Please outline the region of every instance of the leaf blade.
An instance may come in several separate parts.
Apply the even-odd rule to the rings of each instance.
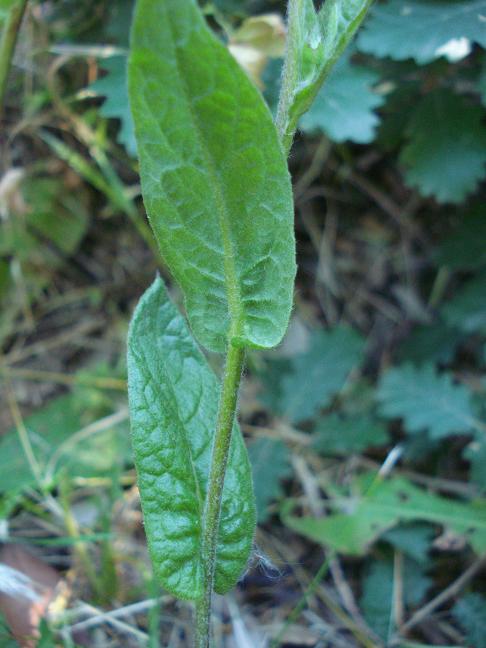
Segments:
[[[210,350],[224,351],[228,338],[236,345],[269,348],[279,343],[286,329],[291,309],[295,271],[295,246],[293,232],[293,209],[289,174],[271,116],[261,96],[225,48],[208,29],[193,0],[139,0],[134,21],[129,69],[129,91],[140,157],[142,187],[146,209],[163,256],[183,291],[190,324],[198,340]]]
[[[377,127],[380,121],[374,110],[383,104],[384,98],[371,89],[379,81],[379,76],[373,71],[362,66],[352,65],[349,61],[349,57],[343,57],[333,69],[324,87],[320,89],[315,100],[308,111],[302,118],[300,122],[300,127],[303,131],[313,133],[324,132],[333,142],[343,142],[347,140],[362,144],[372,142],[375,137]]]
[[[446,53],[445,46],[453,41],[472,40],[486,48],[486,39],[482,17],[486,9],[486,0],[470,0],[465,3],[445,0],[390,0],[385,4],[377,3],[370,13],[370,17],[358,40],[358,47],[364,52],[380,57],[390,57],[395,60],[404,60],[411,57],[419,64],[426,64]]]
[[[447,90],[439,89],[425,96],[412,112],[407,128],[408,141],[402,150],[400,160],[405,166],[405,178],[408,185],[417,189],[424,196],[432,196],[440,203],[460,203],[473,191],[486,174],[486,129],[482,122],[483,112],[479,106],[470,103],[461,96]]]
[[[402,522],[423,521],[441,525],[465,537],[476,553],[480,554],[486,549],[486,508],[484,500],[465,502],[455,500],[430,493],[402,477],[395,477],[385,480],[372,473],[360,475],[354,480],[350,490],[351,495],[348,499],[340,498],[336,503],[337,507],[342,509],[323,518],[299,517],[290,515],[288,508],[283,514],[283,521],[291,529],[325,546],[331,547],[344,554],[355,555],[362,555],[368,551],[369,546],[385,532]]]
[[[129,156],[136,156],[137,151],[132,117],[129,106],[126,72],[127,63],[126,55],[122,54],[107,58],[100,63],[100,67],[104,70],[106,74],[89,85],[88,90],[105,99],[99,110],[100,115],[106,118],[120,120],[120,129],[117,138],[120,144],[124,146]]]
[[[139,302],[130,327],[128,349],[129,400],[132,425],[132,441],[149,547],[156,574],[165,588],[181,598],[196,599],[202,594],[202,572],[200,554],[202,519],[213,432],[216,422],[219,387],[218,382],[195,343],[183,319],[169,299],[161,280],[157,278]],[[216,591],[223,594],[234,585],[246,565],[252,546],[255,521],[255,508],[249,462],[239,429],[235,424],[232,436],[230,453],[224,487],[216,570]]]
[[[294,14],[290,21],[286,61],[287,70],[285,74],[290,80],[289,87],[282,90],[282,100],[277,118],[277,122],[285,150],[290,148],[292,138],[301,116],[308,111],[318,92],[341,55],[353,37],[366,15],[373,0],[328,0],[318,12],[314,7],[313,0],[298,0],[293,7]]]
[[[451,374],[445,373],[439,374],[431,363],[427,363],[419,367],[406,363],[387,371],[383,376],[378,387],[377,398],[380,404],[380,414],[388,418],[403,418],[405,429],[410,436],[427,430],[432,439],[440,439],[453,434],[465,434],[472,433],[476,426],[470,391],[463,385],[454,384]]]

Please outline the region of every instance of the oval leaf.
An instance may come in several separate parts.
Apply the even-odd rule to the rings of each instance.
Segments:
[[[287,47],[287,68],[286,76],[291,80],[291,84],[282,90],[281,104],[277,117],[277,123],[285,151],[289,150],[300,117],[309,110],[319,90],[364,19],[373,0],[327,0],[318,12],[315,8],[313,0],[299,0],[290,9],[290,20]],[[285,105],[285,110],[280,110]]]
[[[238,346],[271,347],[279,343],[286,329],[290,313],[295,272],[295,250],[291,185],[286,163],[270,113],[261,96],[221,42],[210,32],[193,0],[138,0],[134,21],[129,68],[129,91],[139,153],[141,178],[145,206],[164,259],[182,288],[190,324],[198,340],[210,350],[223,352],[229,340]]]
[[[169,299],[162,281],[157,278],[139,302],[131,323],[128,341],[128,379],[133,448],[149,549],[156,575],[167,590],[180,598],[196,600],[202,593],[202,567],[200,556],[202,521],[213,435],[216,424],[219,388],[218,381],[192,337],[183,318]],[[215,590],[223,594],[233,587],[246,566],[252,546],[255,524],[255,508],[250,465],[239,428],[235,423],[224,487],[216,567]]]

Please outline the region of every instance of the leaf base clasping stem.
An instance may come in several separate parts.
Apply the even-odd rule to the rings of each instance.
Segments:
[[[203,569],[203,596],[196,602],[196,648],[209,648],[210,642],[210,623],[212,595],[214,580],[221,505],[225,474],[236,410],[238,391],[244,364],[244,349],[235,347],[230,344],[227,351],[226,364],[223,378],[216,430],[213,444],[211,462],[205,506],[201,553]]]

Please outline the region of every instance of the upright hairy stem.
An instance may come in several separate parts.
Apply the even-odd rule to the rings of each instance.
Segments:
[[[204,521],[201,552],[203,568],[204,592],[202,597],[196,604],[196,648],[208,648],[210,643],[210,623],[211,603],[214,580],[218,536],[222,496],[225,474],[236,410],[238,391],[244,363],[244,349],[234,347],[230,344],[227,353],[217,423],[212,452],[211,464],[203,519]]]
[[[3,111],[3,102],[7,84],[9,71],[20,26],[27,2],[27,0],[19,0],[10,10],[6,22],[4,26],[0,43],[0,117]]]
[[[295,32],[298,28],[298,23],[302,8],[303,0],[289,0],[288,7],[288,18],[287,23],[288,27],[286,51],[283,69],[281,88],[275,121],[278,133],[286,156],[289,154],[295,132],[295,128],[289,128],[290,114],[290,109],[292,105],[293,97],[298,74],[297,68],[296,51],[293,45],[295,41]]]

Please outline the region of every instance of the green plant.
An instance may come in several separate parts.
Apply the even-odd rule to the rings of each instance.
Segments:
[[[3,102],[8,79],[9,71],[20,27],[24,13],[27,4],[27,0],[2,0],[0,3],[0,24],[4,22],[2,33],[0,40],[0,117],[3,110]]]
[[[161,254],[182,290],[191,333],[158,278],[142,298],[133,317],[128,342],[128,373],[133,446],[149,546],[154,568],[163,586],[179,597],[196,601],[196,646],[209,646],[212,587],[221,594],[231,589],[244,570],[252,547],[255,521],[255,505],[246,450],[234,419],[246,348],[270,348],[281,342],[291,311],[295,263],[291,185],[286,160],[300,116],[307,111],[322,84],[362,20],[372,0],[331,0],[317,13],[311,0],[290,0],[288,38],[276,127],[261,96],[223,45],[207,27],[194,0],[139,0],[135,11],[129,66],[129,93],[135,128],[144,202]],[[221,388],[196,343],[227,356]]]

